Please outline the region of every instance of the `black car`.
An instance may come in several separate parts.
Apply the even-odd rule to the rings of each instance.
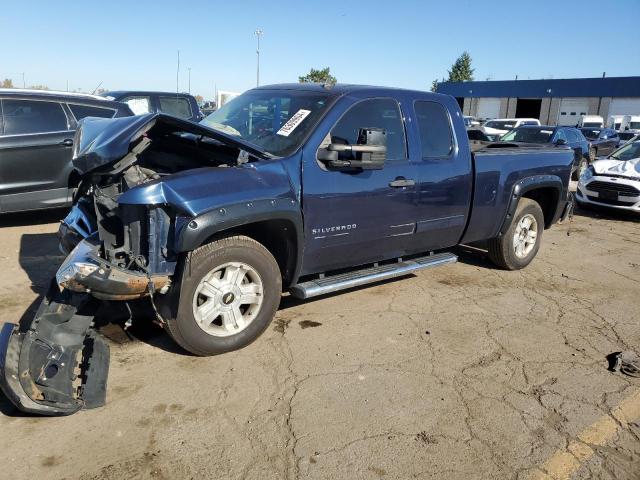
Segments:
[[[618,132],[618,136],[619,138],[618,143],[618,147],[622,146],[633,139],[638,136],[638,134],[633,132],[625,131],[627,132]]]
[[[590,144],[592,150],[591,157],[594,158],[598,156],[604,156],[608,155],[616,149],[620,141],[619,133],[614,130],[607,128],[585,128],[580,129],[583,135],[586,137]]]
[[[191,95],[187,93],[143,91],[110,91],[100,94],[106,98],[126,103],[136,115],[148,113],[163,113],[194,122],[198,122],[204,118],[195,98]]]
[[[86,117],[114,118],[133,115],[127,105],[91,95],[47,91],[12,89],[0,89],[0,213],[60,207],[71,204],[71,193],[79,178],[71,163],[74,135],[79,121]]]
[[[574,164],[574,169],[572,173],[572,179],[577,180],[582,172],[586,169],[591,161],[596,158],[590,154],[590,148],[589,143],[580,130],[574,127],[558,126],[523,125],[507,133],[500,138],[500,142],[538,144],[547,144],[561,146],[565,145],[570,147],[575,151]]]

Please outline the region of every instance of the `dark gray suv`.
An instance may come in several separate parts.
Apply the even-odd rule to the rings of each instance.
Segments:
[[[78,122],[85,117],[95,117],[110,118],[128,116],[133,114],[126,104],[107,100],[96,96],[63,92],[11,89],[0,89],[0,213],[43,209],[65,206],[71,204],[71,194],[79,177],[74,171],[71,162],[74,137]]]

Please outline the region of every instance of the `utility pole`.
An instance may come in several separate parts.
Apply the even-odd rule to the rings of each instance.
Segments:
[[[254,34],[256,35],[257,39],[257,48],[256,52],[257,56],[257,65],[256,82],[256,86],[260,86],[260,40],[261,34],[262,36],[264,32],[259,28],[255,30]]]
[[[180,62],[180,52],[178,49],[177,54],[177,62],[176,81],[176,93],[179,93],[179,82]]]
[[[188,67],[188,93],[191,94],[191,89],[190,85],[191,81],[191,67]]]
[[[23,88],[26,88],[25,78],[25,74],[26,73],[22,72]]]

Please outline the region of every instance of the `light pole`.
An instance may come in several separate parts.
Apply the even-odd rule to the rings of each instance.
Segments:
[[[188,67],[188,92],[190,95],[191,91],[190,85],[191,77],[191,67]]]
[[[256,35],[257,39],[257,48],[256,52],[257,56],[257,67],[256,86],[259,86],[260,82],[260,40],[261,34],[262,36],[264,32],[259,28],[255,30],[254,34]]]

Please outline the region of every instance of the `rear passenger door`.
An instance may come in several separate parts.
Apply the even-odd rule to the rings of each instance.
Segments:
[[[456,131],[449,112],[454,108],[432,100],[418,100],[413,103],[414,133],[417,138],[416,148],[412,149],[412,159],[417,165],[417,213],[416,240],[423,251],[449,247],[457,244],[463,234],[467,221],[471,202],[472,182],[471,156],[463,127]]]
[[[43,208],[63,204],[68,201],[68,183],[71,166],[72,149],[74,133],[71,120],[67,116],[61,103],[56,101],[4,98],[2,102],[4,133],[0,138],[0,199],[2,211],[8,211]]]

